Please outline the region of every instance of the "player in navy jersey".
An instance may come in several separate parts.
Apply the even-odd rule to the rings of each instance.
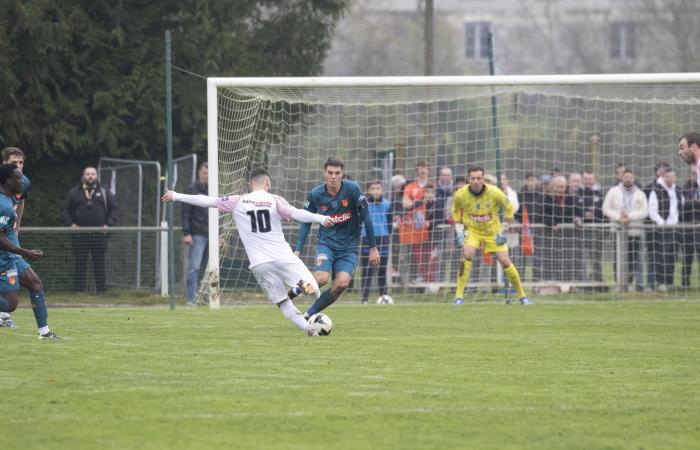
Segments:
[[[18,235],[25,207],[25,201],[28,197],[31,185],[29,180],[23,173],[22,178],[23,188],[21,192],[14,195],[13,198],[14,207],[17,214],[17,220],[15,225],[15,229]],[[20,171],[23,172],[25,157],[24,152],[20,149],[16,147],[9,147],[2,150],[2,164],[15,164]],[[15,326],[10,313],[0,312],[0,327],[3,326],[11,328]]]
[[[17,216],[15,211],[13,197],[22,191],[22,174],[15,164],[5,164],[0,167],[0,311],[9,313],[16,309],[18,302],[18,293],[20,284],[30,290],[30,299],[37,324],[40,339],[59,339],[48,327],[48,317],[42,281],[27,262],[23,258],[32,261],[39,258],[44,254],[39,250],[20,248],[15,227]]]
[[[331,305],[349,285],[356,264],[362,223],[366,226],[369,251],[369,264],[376,267],[381,260],[375,241],[374,228],[363,191],[358,184],[350,180],[343,180],[344,161],[337,157],[329,157],[324,164],[324,175],[325,183],[312,189],[304,206],[307,211],[331,217],[335,225],[331,228],[321,228],[319,232],[314,267],[314,276],[319,286],[323,286],[332,280],[332,287],[326,290],[306,312],[305,317],[309,317]],[[295,250],[296,255],[300,254],[310,230],[310,224],[301,224]],[[301,287],[289,293],[293,296],[301,292]]]

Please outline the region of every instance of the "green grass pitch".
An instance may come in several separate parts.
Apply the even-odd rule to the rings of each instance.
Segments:
[[[0,449],[204,449],[221,448],[302,449],[369,448],[620,449],[699,448],[700,433],[700,301],[619,301],[599,302],[540,303],[530,307],[492,303],[467,304],[460,308],[438,303],[385,306],[334,305],[327,311],[334,321],[332,336],[311,339],[295,328],[271,305],[232,307],[219,311],[151,308],[51,308],[51,328],[68,339],[59,342],[37,341],[31,312],[24,308],[15,314],[18,329],[0,329],[1,358]]]

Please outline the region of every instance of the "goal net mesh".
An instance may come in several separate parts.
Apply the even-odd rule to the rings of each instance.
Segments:
[[[529,294],[580,293],[591,295],[648,288],[684,297],[700,287],[697,253],[700,249],[700,236],[683,218],[693,213],[691,200],[699,198],[693,172],[676,154],[678,137],[700,124],[700,87],[696,84],[595,84],[538,86],[342,87],[286,88],[218,87],[218,188],[220,196],[246,192],[249,170],[262,165],[272,174],[272,191],[301,209],[311,188],[323,183],[323,162],[332,154],[345,160],[345,175],[364,188],[370,180],[382,181],[384,198],[393,204],[393,224],[386,251],[388,293],[419,299],[427,292],[452,297],[461,256],[449,220],[452,193],[471,165],[483,166],[505,188],[518,194],[520,207],[508,236],[509,251]],[[659,225],[647,218],[625,228],[602,212],[603,200],[610,189],[617,184],[616,167],[624,163],[643,188],[656,180],[655,167],[665,161],[675,172],[677,186],[689,203],[682,203],[678,223]],[[220,216],[220,287],[222,304],[263,299],[230,215]],[[466,296],[477,300],[511,295],[492,255],[477,251]],[[403,187],[417,178],[417,165],[428,164],[427,185],[419,179],[425,197],[406,210],[402,205]],[[352,289],[341,298],[358,302],[362,295],[362,248]],[[314,267],[316,224],[300,257],[310,268]],[[291,224],[285,229],[290,245],[295,243],[299,225]],[[373,274],[369,301],[377,299],[379,278]],[[563,181],[567,195],[557,195]]]

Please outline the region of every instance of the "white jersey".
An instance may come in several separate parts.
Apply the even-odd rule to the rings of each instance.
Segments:
[[[282,219],[292,220],[292,215],[297,209],[288,204],[286,200],[281,197],[262,190],[258,190],[244,195],[238,195],[227,197],[221,197],[216,200],[216,205],[219,212],[232,214],[250,262],[250,268],[267,262],[285,260],[298,260],[286,240],[282,230]]]

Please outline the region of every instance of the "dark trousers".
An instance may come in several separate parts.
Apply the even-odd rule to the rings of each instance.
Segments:
[[[377,274],[377,282],[380,295],[385,295],[387,292],[387,280],[386,276],[387,272],[388,255],[380,255],[380,263],[378,267],[373,267],[369,265],[369,254],[362,253],[361,260],[362,277],[361,281],[362,289],[362,299],[367,300],[369,296],[374,275]]]
[[[627,285],[630,281],[634,280],[637,288],[643,288],[644,279],[643,278],[642,255],[641,251],[642,247],[641,237],[635,236],[627,236],[626,249],[623,243],[623,251],[626,251],[627,268],[622,270],[622,282]],[[613,264],[615,273],[617,274],[617,259],[615,259]]]
[[[603,282],[602,272],[603,242],[605,238],[604,231],[597,229],[585,229],[583,232],[583,239],[582,246],[583,252],[586,257],[586,280],[594,282]]]
[[[655,270],[654,268],[656,282],[660,284],[673,285],[674,280],[675,262],[675,234],[673,230],[657,230],[653,231],[654,256]]]
[[[72,236],[72,242],[74,262],[73,285],[74,291],[81,292],[85,290],[87,265],[90,258],[94,276],[96,292],[99,294],[106,291],[106,266],[105,266],[107,242],[107,233],[85,233]]]
[[[700,231],[694,230],[681,230],[681,242],[683,258],[682,281],[683,287],[690,287],[690,278],[694,258],[697,257],[700,264]]]
[[[656,258],[657,254],[656,245],[656,241],[657,237],[654,230],[645,232],[646,247],[647,261],[647,286],[653,289],[655,283],[659,283],[656,276],[657,265]]]
[[[388,247],[391,243],[391,236],[377,236],[376,239],[377,248],[380,254],[380,264],[376,267],[370,266],[369,261],[368,241],[366,237],[361,238],[360,268],[361,266],[361,281],[362,299],[367,300],[369,296],[374,275],[377,274],[377,281],[380,295],[385,295],[387,292],[387,268],[389,260]]]

